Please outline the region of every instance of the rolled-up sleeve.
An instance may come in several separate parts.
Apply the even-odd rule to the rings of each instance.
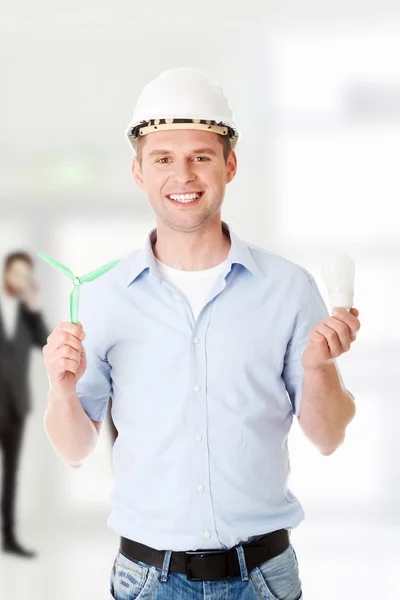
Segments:
[[[284,361],[284,366],[282,375],[293,409],[294,414],[299,418],[302,392],[302,386],[304,371],[301,361],[304,351],[308,343],[309,336],[314,326],[319,322],[326,319],[330,314],[313,277],[308,271],[302,268],[307,276],[309,290],[304,296],[306,299],[300,308],[295,320],[292,336],[287,346]],[[354,400],[354,395],[345,387],[340,370],[335,360],[334,362],[342,385]]]
[[[101,341],[101,333],[102,321],[89,288],[88,286],[83,285],[80,290],[79,314],[78,319],[81,323],[86,336],[83,342],[86,355],[87,366],[85,371],[81,378],[78,382],[76,388],[77,395],[81,404],[89,418],[96,421],[102,421],[105,415],[109,398],[112,393],[112,381],[110,373],[110,365],[103,353],[105,351],[100,349],[103,345]],[[66,320],[70,321],[69,311]]]

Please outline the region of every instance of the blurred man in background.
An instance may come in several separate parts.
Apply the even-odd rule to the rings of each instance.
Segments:
[[[29,351],[32,346],[38,346],[41,350],[46,343],[49,334],[41,313],[38,309],[38,287],[33,275],[33,261],[29,254],[21,251],[8,254],[5,259],[2,283],[0,290],[0,447],[2,451],[2,492],[1,503],[2,525],[2,547],[3,551],[26,557],[34,557],[36,552],[26,550],[18,543],[15,533],[16,520],[15,515],[16,502],[17,474],[26,419],[31,409],[31,402],[28,386]]]

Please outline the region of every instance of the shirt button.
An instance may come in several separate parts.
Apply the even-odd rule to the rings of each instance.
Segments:
[[[197,490],[200,492],[203,492],[204,490],[204,486],[201,484],[197,486]]]
[[[211,537],[211,533],[209,531],[205,531],[203,535],[204,535],[204,538],[209,539]]]
[[[196,384],[193,389],[194,389],[195,392],[198,392],[202,389],[201,388],[198,384]]]
[[[198,344],[200,340],[198,339],[200,338],[196,337],[193,339],[193,343],[196,344]]]
[[[202,436],[200,434],[196,434],[195,438],[196,442],[200,442],[202,440]]]

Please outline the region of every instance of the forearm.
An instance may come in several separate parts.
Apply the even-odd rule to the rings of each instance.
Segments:
[[[76,393],[69,401],[58,399],[50,388],[48,394],[48,405],[44,417],[44,427],[47,435],[56,453],[63,461],[76,468],[82,465],[86,458],[92,453],[96,446],[98,439],[98,434],[95,427],[90,419],[85,412]]]
[[[323,367],[316,369],[304,369],[300,416],[299,421],[305,434],[320,450],[324,454],[331,454],[344,440],[346,427],[353,418],[356,410],[354,401],[342,387],[336,367],[333,362]]]

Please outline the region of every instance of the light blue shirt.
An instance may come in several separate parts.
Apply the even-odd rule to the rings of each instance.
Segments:
[[[299,499],[286,487],[290,471],[287,441],[294,414],[300,414],[303,371],[301,358],[313,325],[327,317],[329,313],[312,275],[305,269],[280,256],[240,240],[223,221],[223,229],[232,241],[225,269],[217,281],[196,321],[185,298],[165,280],[157,269],[151,245],[156,240],[156,228],[151,231],[143,247],[121,258],[117,266],[95,281],[81,287],[79,318],[86,333],[87,368],[77,387],[78,398],[91,420],[103,421],[110,394],[112,398],[112,416],[119,434],[113,449],[114,485],[111,496],[112,508],[107,525],[118,534],[160,550],[188,550],[226,548],[281,528],[293,529],[305,518]]]

